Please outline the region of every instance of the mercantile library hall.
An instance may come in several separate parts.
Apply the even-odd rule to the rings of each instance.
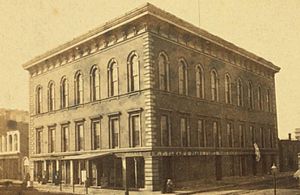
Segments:
[[[268,174],[273,163],[278,163],[278,136],[275,91],[275,74],[281,69],[272,63],[221,38],[216,36],[148,3],[84,34],[41,55],[22,65],[29,72],[30,98],[29,144],[30,172],[32,180],[48,185],[55,183],[55,179],[59,178],[64,186],[72,185],[81,186],[87,181],[91,187],[122,189],[125,183],[129,188],[153,191],[160,190],[161,183],[169,178],[175,183],[203,179],[221,180],[225,177],[250,176]]]

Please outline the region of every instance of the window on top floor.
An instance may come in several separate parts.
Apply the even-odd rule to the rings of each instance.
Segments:
[[[158,59],[159,77],[159,88],[160,90],[169,91],[169,63],[167,55],[163,52],[162,51],[159,55]]]
[[[18,151],[18,142],[19,142],[18,138],[18,134],[14,134],[13,137],[14,148],[13,149],[14,151]]]
[[[93,66],[91,72],[91,100],[94,101],[99,100],[100,98],[100,76],[98,68],[95,66]]]
[[[271,108],[272,110],[271,105],[271,98],[270,89],[268,89],[267,92],[266,96],[267,110],[269,112],[271,112]]]
[[[196,95],[198,98],[202,98],[203,100],[204,96],[204,73],[203,68],[199,65],[197,66],[196,67],[196,72],[195,70],[196,74]]]
[[[214,101],[218,101],[218,79],[217,72],[214,70],[212,70],[210,75],[211,81],[211,100]]]
[[[229,74],[226,74],[225,77],[225,101],[227,104],[231,104],[232,100],[231,99],[231,79]]]
[[[108,67],[108,74],[109,78],[108,87],[109,90],[108,91],[110,97],[115,96],[117,96],[119,93],[119,85],[118,70],[118,66],[117,62],[113,59],[111,60],[110,61]]]
[[[55,108],[55,87],[53,82],[49,82],[48,89],[48,111],[53,111]]]
[[[75,104],[78,105],[83,103],[83,77],[81,72],[77,72],[75,76]]]
[[[39,114],[42,112],[42,87],[40,86],[38,86],[36,90],[36,113]]]
[[[257,96],[258,100],[257,98],[258,102],[258,106],[259,110],[263,110],[263,104],[262,91],[260,85],[258,88],[257,94],[258,98]]]
[[[63,78],[61,82],[61,108],[65,108],[68,107],[69,103],[69,97],[68,82],[66,78]]]
[[[242,106],[243,104],[243,87],[241,79],[238,79],[237,82],[237,104],[238,106]]]
[[[188,95],[188,80],[187,75],[188,77],[187,69],[187,65],[186,63],[182,58],[179,62],[178,66],[179,82],[179,94],[184,95]]]
[[[139,75],[140,70],[139,67],[139,62],[137,54],[134,52],[133,52],[129,55],[128,60],[128,92],[136,91],[139,90],[139,84],[140,80]]]

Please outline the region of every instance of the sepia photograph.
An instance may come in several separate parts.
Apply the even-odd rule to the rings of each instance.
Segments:
[[[300,61],[300,0],[87,0],[0,0],[0,116],[0,195],[79,195],[83,194],[100,195],[157,195],[161,194],[186,195],[238,195],[243,194],[256,195],[300,195],[300,107]]]

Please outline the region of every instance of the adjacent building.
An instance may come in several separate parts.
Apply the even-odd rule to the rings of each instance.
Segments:
[[[275,91],[275,75],[280,69],[270,62],[178,18],[150,4],[146,4],[89,32],[38,57],[23,65],[30,75],[30,123],[29,144],[32,178],[37,181],[42,178],[47,182],[53,182],[57,175],[65,185],[82,185],[86,179],[93,186],[143,188],[150,190],[160,189],[161,184],[167,178],[172,178],[174,183],[205,178],[223,179],[221,177],[266,174],[274,161],[278,165],[278,140]],[[258,144],[259,152],[255,156],[254,143]]]
[[[298,140],[300,140],[300,128],[296,128],[295,131],[295,138]]]
[[[279,166],[281,172],[290,171],[296,171],[298,168],[298,153],[300,153],[300,141],[298,140],[292,140],[291,135],[292,134],[289,134],[288,139],[280,140],[279,141],[279,154],[280,164],[279,162],[280,168]]]
[[[0,179],[10,179],[23,180],[28,170],[28,127],[29,115],[28,111],[12,110],[4,109],[0,109]]]

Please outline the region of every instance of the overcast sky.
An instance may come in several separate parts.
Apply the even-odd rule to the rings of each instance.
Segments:
[[[35,57],[98,26],[115,17],[119,16],[132,9],[145,3],[145,0],[89,0],[85,1],[77,0],[0,0],[0,76],[1,80],[0,91],[0,107],[23,109],[28,110],[29,105],[28,82],[28,74],[20,65]],[[276,77],[277,106],[278,114],[279,134],[280,138],[286,138],[289,132],[293,132],[296,127],[300,127],[300,92],[299,88],[300,82],[300,1],[295,0],[200,0],[200,27],[264,58],[281,67],[281,71]],[[198,0],[147,0],[151,3],[191,23],[198,25]]]

